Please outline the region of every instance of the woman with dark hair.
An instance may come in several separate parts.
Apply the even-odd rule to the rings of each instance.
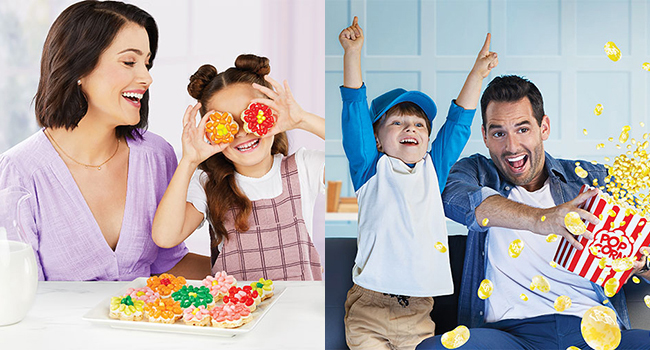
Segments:
[[[286,82],[283,87],[268,76],[270,69],[268,58],[246,54],[238,56],[234,66],[220,73],[211,65],[203,65],[191,76],[188,91],[199,103],[193,107],[188,107],[183,120],[183,156],[156,213],[152,232],[155,242],[162,247],[172,247],[184,241],[208,217],[212,247],[212,272],[225,271],[239,280],[257,280],[261,278],[277,280],[322,280],[320,257],[312,242],[313,210],[318,193],[323,192],[324,152],[302,148],[288,156],[287,130],[302,129],[325,139],[325,120],[303,110],[294,99]],[[208,144],[204,140],[207,118],[215,111],[232,114],[240,127],[229,143]],[[247,131],[240,116],[252,103],[262,103],[272,108],[277,116],[277,122],[264,137]],[[203,117],[197,128],[195,117],[200,108]]]
[[[25,240],[34,247],[41,280],[127,280],[168,271],[201,278],[209,271],[208,259],[189,253],[183,244],[167,250],[157,247],[151,239],[151,225],[157,205],[178,164],[172,147],[160,137],[147,131],[149,87],[153,81],[149,73],[157,51],[158,31],[154,19],[146,12],[135,6],[113,1],[83,1],[70,6],[53,22],[44,45],[41,63],[41,76],[35,100],[36,117],[43,129],[0,156],[0,189],[19,188],[32,196],[21,204],[19,220]],[[199,268],[190,271],[191,265]]]

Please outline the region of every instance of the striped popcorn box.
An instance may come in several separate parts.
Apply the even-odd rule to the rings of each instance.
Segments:
[[[599,191],[598,195],[591,198],[585,203],[583,208],[599,217],[600,222],[597,226],[586,222],[587,230],[594,232],[594,238],[589,240],[581,236],[575,238],[585,247],[582,251],[575,249],[566,239],[562,238],[555,255],[554,260],[557,264],[604,287],[607,293],[609,287],[608,297],[618,292],[633,270],[627,269],[633,260],[643,260],[643,255],[639,248],[650,245],[650,227],[647,223],[647,219],[640,215],[631,213],[631,208],[625,208],[615,202],[606,194]],[[584,184],[579,193],[587,191],[590,187]]]

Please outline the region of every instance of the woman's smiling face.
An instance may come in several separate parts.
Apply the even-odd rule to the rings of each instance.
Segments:
[[[142,27],[133,23],[127,23],[116,35],[112,43],[100,56],[97,65],[91,73],[81,78],[81,88],[88,102],[87,116],[91,116],[113,126],[138,124],[140,120],[140,100],[153,81],[147,67],[150,55],[149,39],[146,30]]]
[[[255,177],[260,177],[270,170],[273,160],[271,153],[274,137],[259,137],[254,134],[249,134],[244,130],[242,121],[240,115],[249,105],[252,99],[256,98],[265,97],[250,85],[243,83],[239,83],[225,87],[214,94],[208,101],[207,110],[213,110],[221,112],[228,112],[232,114],[235,120],[239,125],[239,130],[234,139],[222,152],[229,160],[233,162],[238,173],[248,176]]]

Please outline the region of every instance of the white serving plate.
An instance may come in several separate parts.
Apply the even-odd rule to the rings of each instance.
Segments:
[[[125,295],[127,288],[140,288],[146,286],[146,282],[147,278],[141,277],[134,280],[100,303],[84,315],[83,319],[93,323],[107,325],[113,328],[117,328],[164,332],[209,335],[227,337],[231,337],[251,331],[261,320],[277,301],[286,290],[286,286],[275,286],[273,297],[260,303],[252,314],[253,318],[250,322],[238,328],[230,329],[209,326],[203,327],[186,325],[181,319],[172,324],[168,324],[148,322],[146,317],[139,321],[124,321],[108,317],[111,297]],[[201,286],[201,281],[195,280],[188,280],[186,284],[197,286]],[[244,282],[238,281],[238,286],[250,285],[251,282]]]

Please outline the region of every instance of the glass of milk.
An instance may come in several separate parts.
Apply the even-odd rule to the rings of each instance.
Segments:
[[[25,189],[18,187],[11,187],[0,190],[0,311],[0,327],[16,323],[22,320],[26,315],[33,303],[38,283],[38,274],[34,252],[25,235],[21,223],[21,214],[25,215],[24,211],[28,210],[25,201],[32,196]]]

